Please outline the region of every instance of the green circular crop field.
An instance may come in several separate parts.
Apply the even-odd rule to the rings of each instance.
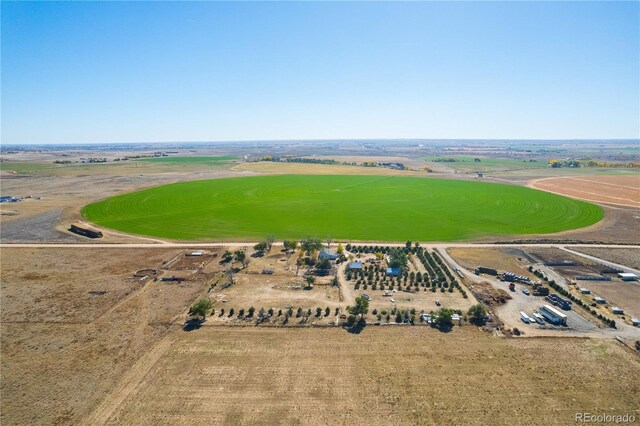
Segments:
[[[520,186],[470,181],[399,177],[324,175],[279,175],[194,181],[167,185],[116,196],[86,206],[81,212],[87,219],[99,225],[128,233],[182,240],[259,240],[272,233],[279,239],[296,239],[311,237],[371,241],[450,241],[495,236],[551,233],[588,226],[601,220],[605,212],[596,205]]]

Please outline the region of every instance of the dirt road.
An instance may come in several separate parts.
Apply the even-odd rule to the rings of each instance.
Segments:
[[[58,243],[0,243],[0,248],[112,248],[195,248],[218,247],[241,246],[251,247],[258,242],[236,241],[229,241],[227,242],[189,243],[171,243],[167,242],[151,243]],[[636,244],[632,245],[618,244],[580,244],[572,243],[568,244],[546,243],[534,244],[530,243],[520,244],[469,243],[439,243],[419,242],[423,248],[435,250],[437,249],[458,248],[484,248],[523,247],[562,248],[563,249],[568,246],[576,247],[601,248],[625,248],[640,249],[640,245]],[[384,245],[392,247],[404,247],[405,243],[384,243]],[[273,246],[282,246],[282,242],[274,242]]]

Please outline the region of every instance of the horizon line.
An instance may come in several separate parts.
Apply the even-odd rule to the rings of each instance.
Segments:
[[[78,146],[93,145],[168,144],[208,144],[243,143],[255,143],[259,142],[263,143],[328,142],[365,142],[369,141],[382,142],[393,142],[448,141],[471,142],[475,141],[482,142],[507,142],[511,141],[544,142],[570,142],[587,141],[591,142],[602,141],[640,142],[640,137],[636,138],[617,138],[612,138],[342,138],[320,139],[249,139],[227,140],[197,140],[191,141],[187,140],[175,141],[129,141],[125,142],[121,141],[105,142],[56,142],[12,143],[6,144],[0,142],[0,148],[19,146],[66,145],[74,145]]]

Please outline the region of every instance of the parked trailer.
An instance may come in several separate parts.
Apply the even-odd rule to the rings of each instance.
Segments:
[[[83,236],[94,239],[103,237],[103,236],[102,232],[84,228],[71,224],[69,230],[74,233]]]
[[[496,276],[498,271],[492,268],[491,268],[480,266],[478,266],[474,271],[476,275],[478,275],[482,273],[484,274]]]
[[[545,305],[539,308],[539,312],[544,318],[553,324],[559,324],[566,325],[567,316],[562,313],[556,309],[549,305]]]
[[[520,312],[521,319],[524,323],[529,324],[531,322],[531,318],[523,311]]]
[[[531,315],[533,315],[533,319],[539,324],[545,324],[544,317],[538,313],[535,312]]]

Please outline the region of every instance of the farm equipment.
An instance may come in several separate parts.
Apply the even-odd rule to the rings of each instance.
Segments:
[[[545,287],[540,284],[534,284],[533,287],[533,295],[536,296],[548,296],[549,294],[549,288]]]

